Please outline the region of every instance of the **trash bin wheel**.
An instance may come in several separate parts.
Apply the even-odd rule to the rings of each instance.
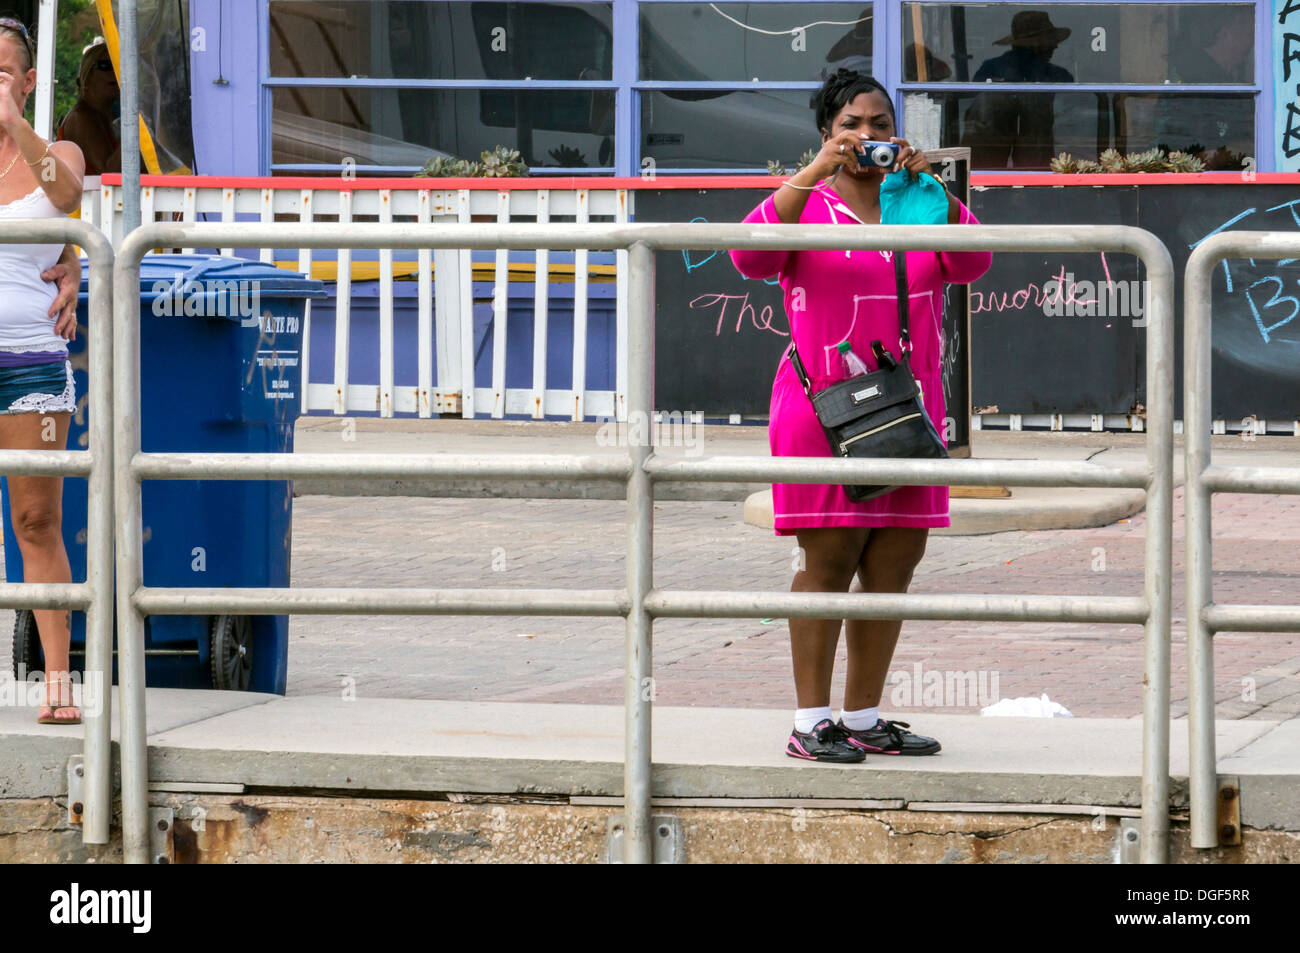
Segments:
[[[44,671],[44,658],[34,614],[31,610],[17,610],[14,627],[12,656],[15,678],[22,678],[32,671]]]
[[[246,691],[250,689],[252,670],[252,619],[245,615],[219,615],[213,617],[210,626],[211,675],[213,688],[220,690]]]

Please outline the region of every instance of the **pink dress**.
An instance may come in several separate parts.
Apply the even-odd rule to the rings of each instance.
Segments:
[[[845,339],[870,368],[876,369],[870,343],[877,338],[897,358],[900,345],[895,275],[890,251],[744,251],[730,252],[735,267],[748,278],[763,279],[778,274],[793,338],[815,392],[847,377],[835,346]],[[848,526],[948,527],[948,486],[907,486],[864,502],[851,502],[841,485],[773,484],[775,535],[792,535],[797,529]],[[911,368],[922,389],[924,406],[941,435],[946,412],[941,378],[943,283],[972,283],[991,266],[991,253],[906,252],[910,306]],[[790,362],[788,350],[780,360],[773,386],[770,407],[769,440],[773,456],[833,456],[830,445]],[[810,195],[800,219],[800,224],[862,224],[837,193],[824,187]],[[746,223],[780,223],[772,197],[766,199],[745,218]],[[962,204],[960,224],[979,224]]]

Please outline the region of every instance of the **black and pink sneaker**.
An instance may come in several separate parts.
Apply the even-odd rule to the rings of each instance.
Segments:
[[[857,731],[844,727],[842,719],[836,726],[845,735],[847,743],[866,753],[913,755],[930,755],[938,753],[942,747],[937,740],[915,734],[905,730],[910,727],[909,723],[879,719],[873,728]]]
[[[806,760],[841,763],[856,763],[865,760],[865,751],[848,743],[843,728],[829,719],[822,719],[810,732],[802,733],[793,729],[787,744],[786,752],[789,756]]]

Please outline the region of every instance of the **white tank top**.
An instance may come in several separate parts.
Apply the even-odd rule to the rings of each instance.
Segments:
[[[54,333],[54,320],[48,315],[57,291],[55,284],[40,279],[41,273],[56,264],[64,246],[0,243],[0,350],[13,352],[42,351],[66,353],[66,341]],[[0,229],[6,229],[5,220],[59,218],[65,216],[49,200],[43,189],[37,187],[32,193],[7,204],[0,204]]]

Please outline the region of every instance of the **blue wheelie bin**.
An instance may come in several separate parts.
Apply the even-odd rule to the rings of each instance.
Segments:
[[[261,262],[207,255],[147,255],[141,266],[141,449],[146,452],[290,452],[302,394],[301,344],[305,301],[325,295],[321,283]],[[290,580],[292,485],[289,481],[147,481],[143,482],[143,584],[158,587],[288,587]],[[146,673],[148,685],[286,692],[288,616],[214,616],[151,616],[146,619]],[[85,581],[88,486],[83,478],[64,478],[62,531],[75,582]],[[69,347],[79,401],[67,436],[69,450],[87,446],[86,322],[86,279],[84,269],[77,338]],[[33,671],[43,663],[31,610],[19,610],[14,633],[14,667]],[[7,481],[3,487],[5,579],[22,581],[22,561],[11,525]],[[84,665],[85,613],[72,613],[72,667]]]

